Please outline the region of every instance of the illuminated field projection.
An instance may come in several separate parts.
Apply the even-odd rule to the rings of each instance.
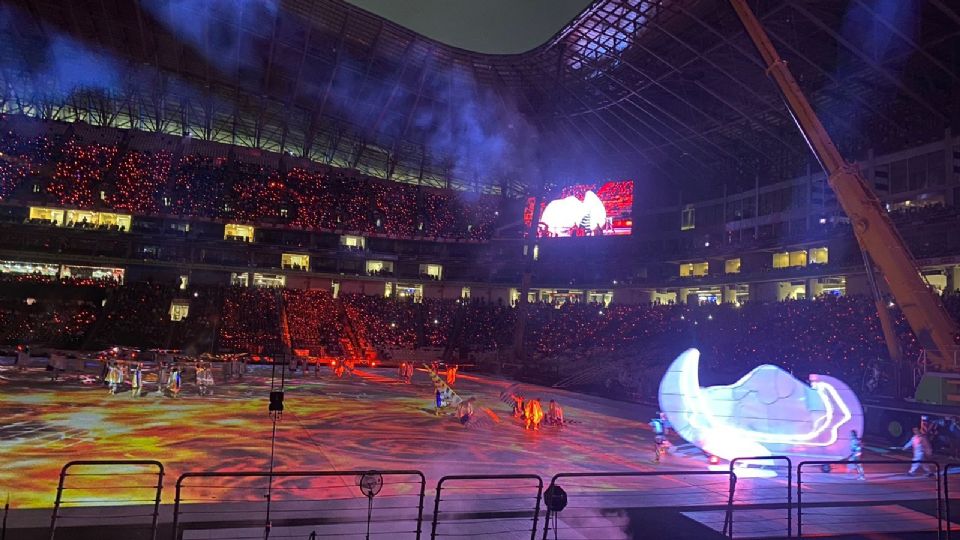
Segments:
[[[638,462],[649,460],[650,434],[642,422],[609,414],[610,405],[595,405],[591,399],[565,391],[523,385],[528,395],[560,400],[571,425],[561,431],[551,427],[529,433],[512,417],[510,405],[499,398],[507,383],[465,373],[458,377],[456,390],[463,397],[475,397],[499,416],[500,424],[483,415],[481,424],[465,428],[451,416],[433,416],[434,388],[425,373],[418,371],[411,386],[397,383],[394,370],[368,369],[340,379],[328,375],[288,378],[285,412],[277,430],[276,470],[326,470],[415,469],[423,471],[431,487],[444,475],[534,473],[547,477],[560,471],[634,469]],[[78,382],[52,383],[42,369],[23,374],[0,368],[0,457],[0,505],[9,493],[12,508],[52,507],[59,470],[66,461],[77,459],[157,459],[167,466],[163,502],[172,503],[176,478],[186,471],[263,471],[269,468],[271,422],[267,413],[269,378],[250,374],[243,381],[215,385],[213,397],[199,397],[192,379],[188,378],[181,399],[156,397],[153,378],[147,380],[148,397],[134,399],[128,391],[111,397],[104,386]]]
[[[803,383],[784,370],[772,365],[761,365],[751,371],[734,384],[704,388],[699,385],[699,350],[689,349],[674,360],[661,381],[659,392],[659,405],[679,435],[708,453],[728,460],[738,457],[781,455],[817,459],[843,459],[849,456],[851,429],[863,434],[863,412],[857,397],[847,385],[835,378],[822,375],[811,375],[809,385]]]

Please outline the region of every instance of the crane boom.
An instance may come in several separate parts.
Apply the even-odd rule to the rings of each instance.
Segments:
[[[766,72],[777,84],[791,113],[806,141],[826,172],[828,181],[840,205],[851,221],[856,238],[860,246],[875,263],[933,367],[939,370],[953,369],[955,350],[960,329],[945,310],[938,296],[929,289],[909,251],[877,197],[869,187],[857,167],[845,161],[820,121],[785,63],[779,56],[767,34],[745,0],[729,0],[767,66]]]

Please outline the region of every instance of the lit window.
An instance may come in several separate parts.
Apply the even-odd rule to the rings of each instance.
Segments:
[[[725,273],[730,274],[736,273],[740,273],[741,269],[741,258],[736,258],[734,259],[730,259],[725,261]]]
[[[287,269],[299,270],[304,271],[309,269],[310,261],[309,255],[303,254],[287,253],[283,253],[281,259],[281,267]]]
[[[789,266],[794,267],[802,267],[807,265],[807,252],[803,250],[796,251],[790,252],[789,257],[790,262]]]
[[[773,256],[772,265],[775,269],[788,267],[790,262],[789,253],[787,252],[782,252],[780,253],[774,253]]]
[[[393,261],[367,260],[365,264],[365,268],[368,275],[391,275],[393,272]]]
[[[695,228],[695,209],[693,205],[686,205],[682,211],[681,216],[681,230],[690,230]]]
[[[438,280],[442,279],[442,265],[430,264],[420,264],[420,275],[426,277]]]
[[[709,263],[705,261],[704,262],[692,263],[685,263],[680,265],[679,270],[680,277],[699,277],[706,276],[709,271]]]
[[[180,321],[188,317],[190,305],[188,301],[182,300],[173,300],[170,306],[169,313],[171,321]]]
[[[814,248],[809,250],[809,260],[810,264],[826,264],[829,262],[828,249],[827,247],[822,247],[820,248]]]
[[[272,288],[281,288],[285,286],[286,276],[275,274],[253,273],[253,287]]]
[[[254,227],[250,225],[234,224],[226,224],[224,228],[224,239],[229,240],[237,240],[241,241],[252,242],[254,238]]]
[[[365,238],[360,236],[348,235],[342,235],[340,238],[340,243],[341,245],[350,249],[365,249]]]

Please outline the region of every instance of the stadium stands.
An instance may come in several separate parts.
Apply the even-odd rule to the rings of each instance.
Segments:
[[[112,345],[183,349],[196,354],[204,352],[245,352],[257,355],[275,355],[297,349],[320,355],[335,353],[344,334],[345,308],[355,313],[363,339],[381,351],[426,348],[449,348],[460,361],[468,361],[472,354],[502,351],[511,345],[517,310],[504,304],[477,300],[429,299],[420,302],[349,293],[337,299],[323,290],[194,287],[190,315],[182,322],[172,322],[166,310],[178,292],[172,287],[148,282],[106,286],[95,281],[45,282],[46,297],[27,306],[18,292],[7,289],[0,345],[103,348]],[[583,369],[614,362],[634,362],[634,366],[657,366],[671,359],[680,349],[695,345],[703,351],[704,379],[722,381],[739,376],[758,362],[776,363],[802,377],[811,372],[831,374],[858,385],[868,364],[887,355],[873,301],[863,297],[826,295],[816,299],[766,303],[683,305],[604,305],[570,302],[559,307],[543,303],[530,304],[527,340],[539,368],[571,362]],[[916,359],[920,353],[915,337],[897,310],[892,308],[901,346],[906,358]],[[960,296],[951,293],[944,297],[949,312],[960,320]],[[95,299],[62,293],[66,290],[107,293],[102,308]]]

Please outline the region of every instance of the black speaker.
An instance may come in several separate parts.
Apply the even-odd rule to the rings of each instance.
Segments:
[[[271,391],[269,399],[270,400],[269,407],[269,412],[282,412],[284,408],[283,401],[284,396],[284,392],[280,391]]]
[[[555,513],[563,510],[567,504],[567,494],[562,488],[556,485],[550,485],[543,494],[544,503],[548,510]]]

